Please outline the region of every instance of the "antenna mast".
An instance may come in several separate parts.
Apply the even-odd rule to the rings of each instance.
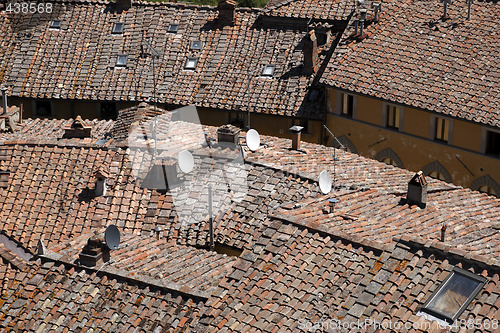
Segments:
[[[337,163],[336,150],[337,150],[335,147],[333,156],[334,158],[334,162],[333,164],[334,172],[333,186],[335,189],[336,185],[336,179],[337,181],[336,172],[336,167]],[[346,148],[337,138],[329,129],[326,125],[323,125],[323,126],[329,133],[337,143],[338,143],[339,147],[344,150],[344,153],[347,149]]]
[[[155,71],[155,58],[159,58],[161,55],[157,50],[153,48],[151,44],[148,41],[144,40],[143,42],[146,47],[151,51],[152,57],[153,80],[153,98],[155,115],[154,119],[153,128],[154,150],[154,154],[153,159],[155,160],[157,156],[157,116],[156,118],[157,110],[156,85],[157,85]]]

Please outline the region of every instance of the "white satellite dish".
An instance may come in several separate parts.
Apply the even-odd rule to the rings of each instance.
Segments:
[[[320,189],[323,194],[329,194],[332,188],[332,180],[330,174],[325,170],[323,170],[320,174],[318,180],[319,185]]]
[[[189,173],[193,170],[194,166],[194,160],[193,156],[189,151],[185,150],[184,150],[179,153],[178,158],[178,163],[179,167],[183,173]]]
[[[120,243],[120,233],[118,229],[115,225],[111,225],[106,228],[105,235],[105,241],[108,248],[112,250],[116,250],[118,247]]]
[[[259,148],[260,144],[260,137],[259,133],[255,130],[254,129],[251,129],[247,132],[246,136],[246,140],[247,146],[251,151],[255,151]]]

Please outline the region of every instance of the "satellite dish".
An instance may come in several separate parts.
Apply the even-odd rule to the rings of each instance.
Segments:
[[[247,132],[246,137],[246,142],[248,147],[251,151],[255,151],[259,148],[260,144],[260,137],[259,133],[255,130],[253,129],[251,129]]]
[[[118,247],[120,243],[120,233],[118,229],[115,225],[112,225],[108,226],[105,232],[105,241],[108,248],[112,250],[116,250]]]
[[[320,189],[323,194],[329,194],[332,188],[332,180],[330,174],[325,170],[324,170],[320,173],[318,181]]]
[[[189,151],[185,150],[184,150],[179,153],[178,158],[178,163],[179,167],[183,173],[189,173],[193,170],[194,166],[194,160],[193,156]]]

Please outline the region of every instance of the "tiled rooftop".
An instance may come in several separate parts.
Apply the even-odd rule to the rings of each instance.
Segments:
[[[216,8],[172,3],[135,3],[129,10],[119,11],[109,1],[75,2],[54,2],[54,12],[62,23],[60,29],[49,28],[53,18],[44,14],[22,15],[8,15],[1,12],[0,83],[9,87],[9,94],[20,97],[112,101],[152,101],[155,94],[159,102],[177,106],[194,104],[200,107],[257,112],[322,119],[324,115],[324,95],[316,93],[309,99],[310,88],[316,76],[306,76],[302,70],[304,37],[308,34],[306,27],[289,26],[278,23],[274,25],[262,25],[258,19],[262,11],[257,9],[236,9],[236,24],[226,26],[218,20]],[[270,78],[261,77],[262,67],[267,64],[275,65],[274,77]],[[187,57],[199,58],[195,70],[184,70]],[[124,33],[111,34],[112,25],[117,22],[124,22]],[[117,57],[128,54],[126,67],[116,67]],[[204,44],[201,50],[191,50],[191,42],[198,40]],[[149,43],[160,55],[153,65],[152,52],[146,44]],[[179,25],[176,34],[166,31],[172,22]],[[320,61],[324,60],[330,44],[320,49]],[[153,85],[155,80],[157,84],[156,94]]]
[[[271,16],[278,17],[297,18],[308,19],[312,18],[317,20],[338,21],[343,21],[347,20],[354,10],[355,4],[353,1],[348,1],[336,0],[332,1],[322,0],[287,0],[283,1],[270,1],[265,8],[265,14]]]
[[[498,25],[499,7],[496,2],[486,1],[476,1],[472,6],[471,21],[467,20],[467,1],[459,0],[448,6],[449,19],[442,20],[443,4],[438,1],[397,1],[383,2],[380,22],[369,25],[365,30],[369,36],[358,43],[350,37],[354,33],[353,21],[345,32],[321,79],[322,83],[332,87],[450,116],[456,117],[496,127],[500,127],[500,94],[497,88],[500,76],[500,65],[498,54],[500,39]]]

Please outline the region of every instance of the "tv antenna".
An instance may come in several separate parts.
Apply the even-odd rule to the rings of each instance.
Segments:
[[[320,174],[318,180],[319,185],[320,189],[323,194],[329,194],[332,188],[332,180],[330,175],[327,170],[323,170]]]
[[[337,150],[335,147],[333,154],[334,161],[333,164],[333,185],[335,188],[336,184],[337,176],[336,168],[338,161],[338,159],[336,155]],[[347,147],[341,143],[338,139],[329,129],[326,125],[323,125],[323,126],[333,138],[335,144],[335,142],[336,142],[340,148],[345,152],[343,153],[347,152]]]
[[[260,147],[260,136],[258,132],[254,129],[251,129],[247,132],[246,137],[246,142],[247,146],[250,150],[254,152],[255,151]]]
[[[186,174],[189,173],[193,170],[194,166],[194,160],[193,156],[189,151],[185,150],[184,150],[179,153],[178,158],[178,165],[181,171]]]
[[[115,225],[111,225],[106,228],[105,235],[105,241],[106,245],[110,250],[114,250],[118,249],[120,242],[120,233],[118,229]]]
[[[143,40],[143,45],[151,52],[152,58],[153,80],[153,98],[155,115],[154,119],[152,133],[153,131],[154,147],[154,154],[153,159],[156,159],[157,153],[157,124],[158,126],[156,114],[157,116],[157,108],[156,87],[157,85],[155,71],[155,58],[159,58],[163,55],[155,49],[147,40]]]

